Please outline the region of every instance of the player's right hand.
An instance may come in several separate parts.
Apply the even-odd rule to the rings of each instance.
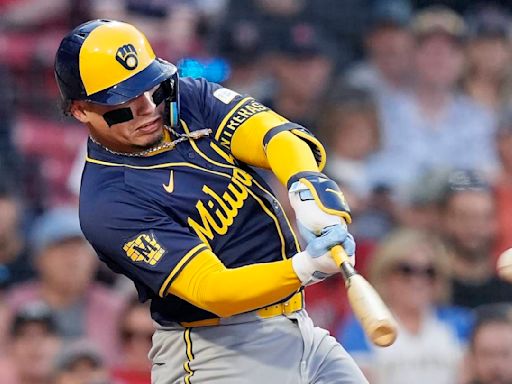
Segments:
[[[308,244],[305,251],[297,253],[292,259],[292,264],[295,272],[304,286],[313,284],[322,280],[335,273],[339,272],[339,268],[331,257],[330,252],[331,248],[337,245],[342,245],[349,257],[353,258],[355,253],[355,243],[352,235],[348,233],[346,225],[338,224],[323,229],[321,235],[311,240]]]

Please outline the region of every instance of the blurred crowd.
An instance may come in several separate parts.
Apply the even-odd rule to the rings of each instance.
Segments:
[[[73,27],[92,18],[111,18],[133,23],[147,35],[158,56],[179,64],[181,76],[203,77],[254,97],[292,121],[305,125],[326,145],[328,156],[326,174],[338,181],[352,209],[353,222],[350,228],[357,241],[357,268],[372,282],[397,318],[400,333],[396,344],[384,349],[372,347],[352,314],[343,293],[343,281],[337,276],[307,289],[307,309],[317,325],[327,328],[355,358],[373,384],[512,384],[512,285],[497,278],[495,266],[497,256],[512,245],[512,9],[510,1],[332,0],[89,0],[0,0],[0,281],[0,382],[4,384],[149,384],[151,367],[147,358],[153,329],[147,303],[138,303],[131,283],[102,267],[81,232],[76,211],[87,133],[83,127],[59,113],[59,94],[53,78],[53,57],[61,38]],[[271,179],[277,194],[286,203],[286,190]]]

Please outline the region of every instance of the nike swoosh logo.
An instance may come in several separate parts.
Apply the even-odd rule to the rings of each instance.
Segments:
[[[169,182],[167,185],[163,184],[162,185],[166,192],[171,193],[174,191],[174,172],[175,171],[171,170],[170,175]]]
[[[324,191],[329,192],[331,192],[337,195],[341,200],[344,205],[346,205],[346,202],[344,194],[342,192],[338,191],[328,188]]]
[[[341,192],[328,188],[324,191],[329,192],[331,192],[335,194],[341,198],[342,200],[343,198],[343,194]]]

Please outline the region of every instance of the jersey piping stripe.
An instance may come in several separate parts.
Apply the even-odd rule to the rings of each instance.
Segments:
[[[216,171],[206,169],[191,163],[183,162],[174,162],[157,164],[146,166],[137,166],[121,163],[116,163],[103,161],[91,158],[86,155],[86,162],[107,166],[116,167],[124,167],[132,169],[137,169],[141,170],[148,169],[156,169],[173,167],[188,167],[196,169],[203,171],[213,173],[225,177],[232,177],[223,173]]]
[[[269,210],[261,199],[257,197],[251,189],[247,188],[248,193],[257,201],[265,212],[274,222],[278,232],[279,238],[280,236],[282,258],[287,260],[286,251],[286,244],[279,221],[277,217]],[[233,166],[228,166],[217,162],[211,159],[199,149],[195,143],[191,140],[191,145],[196,152],[207,161],[216,165],[226,168],[231,169],[236,168]],[[186,133],[190,133],[189,129],[186,123],[182,121],[183,126]],[[259,185],[256,180],[253,179],[253,182],[257,185]]]
[[[188,167],[215,174],[231,179],[231,175],[220,172],[206,169],[190,163],[166,163],[147,166],[134,166],[126,164],[104,162],[86,156],[86,161],[89,162],[107,166],[121,167],[125,167],[133,169],[151,169],[166,168],[172,166],[179,166]],[[287,259],[286,252],[286,245],[278,219],[254,193],[248,187],[247,191],[260,205],[267,215],[271,217],[275,224],[281,241],[281,250],[283,259]],[[214,161],[210,159],[199,150],[191,140],[194,149],[197,153],[211,163],[227,168],[235,168],[235,167],[225,165]],[[166,286],[167,281],[171,279],[172,275],[169,275],[159,291],[159,296],[163,298],[163,293],[165,293],[164,286]],[[300,251],[300,247],[297,239],[293,231],[290,226],[290,230],[294,239],[298,251]],[[254,183],[262,190],[271,195],[269,192],[253,179]],[[290,225],[288,218],[284,215],[286,222]],[[204,245],[204,246],[209,248],[209,245],[203,244],[199,244],[198,246]],[[178,264],[173,271],[177,269],[179,264]],[[186,256],[181,260],[183,261]],[[279,206],[282,208],[278,202]]]
[[[257,200],[268,215],[272,218],[276,225],[282,244],[282,255],[283,259],[287,259],[285,250],[286,248],[284,238],[279,222],[278,218],[269,210],[261,200],[254,195],[250,189],[248,189],[249,193]],[[221,167],[226,168],[232,169],[236,168],[235,166],[219,163],[211,159],[202,152],[197,146],[194,142],[191,142],[193,149],[202,157],[209,162]],[[283,215],[288,225],[290,231],[293,237],[297,250],[300,251],[300,246],[297,238],[291,227],[290,223],[286,215]],[[253,181],[262,191],[273,197],[271,193],[258,183],[254,178]],[[182,121],[184,129],[186,133],[190,133],[189,129],[186,123]],[[283,209],[279,201],[276,198],[275,202],[276,201],[281,209]]]
[[[215,174],[231,179],[230,175],[224,173],[203,168],[194,164],[188,163],[165,163],[148,166],[136,166],[120,163],[114,163],[97,160],[86,156],[86,161],[88,162],[106,166],[119,167],[124,167],[132,169],[153,169],[166,168],[172,166],[188,167]],[[275,224],[281,241],[281,250],[283,259],[287,259],[286,252],[286,247],[283,234],[277,218],[254,193],[249,188],[248,191],[251,195],[260,205],[265,212],[271,217]],[[225,168],[235,168],[234,166],[230,166],[216,162],[210,159],[200,151],[194,143],[193,147],[196,152],[206,160],[212,163]],[[288,218],[284,215],[286,221],[289,227],[291,233],[294,239],[295,245],[298,251],[300,251],[300,246],[294,232],[291,228]],[[254,183],[262,190],[268,194],[271,195],[269,191],[262,187],[257,181],[253,179]],[[168,277],[165,281],[160,290],[159,296],[163,297],[162,293],[163,287],[171,277]],[[279,205],[282,209],[280,203],[276,200]]]
[[[202,157],[209,162],[214,164],[220,167],[232,169],[237,168],[232,165],[224,164],[217,162],[211,159],[202,152],[192,140],[191,142],[192,146],[195,151]],[[293,237],[296,248],[300,253],[300,249],[301,250],[299,242],[292,228],[288,218],[286,215],[283,215],[285,219],[289,229]],[[273,195],[259,183],[253,178],[255,185],[267,194],[273,197]],[[269,212],[269,214],[273,219],[276,223],[280,236],[282,236],[281,229],[279,224],[279,220],[273,214]],[[188,126],[183,120],[181,120],[184,129],[186,133],[190,133]],[[284,211],[279,201],[276,198],[275,202],[276,201],[282,211]],[[285,253],[282,258],[286,259]]]
[[[185,370],[187,374],[184,379],[185,384],[191,384],[190,378],[194,375],[194,371],[190,368],[190,364],[193,359],[194,359],[194,355],[192,351],[192,344],[191,337],[190,332],[191,334],[191,328],[186,328],[184,332],[184,339],[186,347],[186,351],[187,361],[183,364],[184,370]]]
[[[211,143],[210,141],[210,147],[220,156],[229,163],[233,165],[234,164],[234,160],[232,156],[230,158],[230,155],[225,152],[216,144],[212,141]]]
[[[164,297],[167,293],[170,286],[174,280],[189,262],[200,253],[208,249],[208,246],[205,244],[199,244],[190,250],[178,263],[173,269],[165,280],[161,287],[159,291],[159,296]]]
[[[91,158],[86,155],[86,162],[107,166],[116,167],[124,167],[132,169],[152,169],[167,168],[172,166],[179,167],[188,167],[215,174],[231,179],[230,175],[224,173],[203,168],[194,164],[184,162],[168,163],[156,164],[148,166],[135,166],[127,164],[107,162]],[[199,154],[208,161],[221,167],[234,169],[236,167],[225,164],[215,162],[204,155],[194,144],[194,148],[198,154]],[[285,214],[284,216],[294,240],[297,250],[300,251],[300,246],[297,238],[291,227],[288,217]],[[267,211],[267,212],[273,219],[276,223],[280,236],[282,236],[280,226],[278,225],[279,221],[271,212]],[[263,191],[272,196],[272,194],[268,191],[255,180],[252,181]],[[276,200],[280,207],[282,210],[282,207],[278,200]],[[262,202],[259,203],[265,208],[266,208]],[[248,189],[252,196],[254,196],[250,190]],[[283,256],[286,259],[285,253]],[[186,125],[186,124],[182,121]]]
[[[220,137],[225,126],[225,125],[231,116],[235,113],[238,108],[246,102],[253,99],[252,97],[247,97],[243,99],[232,108],[228,114],[227,114],[219,125],[216,132],[215,137],[216,140],[219,140]]]

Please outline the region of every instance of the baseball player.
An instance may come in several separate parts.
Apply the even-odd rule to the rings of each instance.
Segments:
[[[338,187],[320,172],[325,162],[325,153],[321,144],[304,128],[287,120],[251,98],[206,81],[179,77],[175,65],[156,57],[145,36],[132,25],[112,20],[94,20],[78,26],[63,39],[56,54],[55,73],[66,111],[88,127],[90,135],[80,194],[80,218],[83,231],[101,259],[114,271],[121,273],[133,280],[141,301],[151,300],[151,314],[157,327],[150,354],[153,384],[182,383],[238,384],[245,383],[368,383],[342,346],[324,330],[314,327],[304,308],[303,287],[339,271],[328,252],[334,245],[342,244],[349,255],[354,255],[355,245],[345,226],[327,219],[337,216],[350,223],[350,212]],[[325,227],[320,234],[305,233],[310,242],[302,252],[283,210],[266,183],[249,166],[271,169],[280,181],[288,185],[295,210],[327,218]]]

